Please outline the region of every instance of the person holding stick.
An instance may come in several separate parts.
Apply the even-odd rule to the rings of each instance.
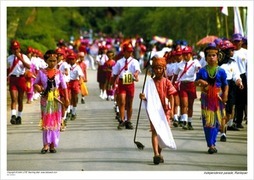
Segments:
[[[201,87],[201,102],[202,122],[207,145],[209,147],[208,152],[210,154],[217,153],[216,144],[217,135],[222,123],[226,119],[225,104],[228,99],[228,88],[227,75],[224,69],[220,68],[218,65],[219,49],[214,46],[208,46],[204,49],[205,57],[207,62],[206,66],[200,69],[196,76],[195,85]]]
[[[174,95],[177,91],[169,79],[165,77],[166,63],[165,58],[152,58],[153,60],[152,65],[153,77],[147,81],[144,88],[144,92],[140,93],[139,97],[143,101],[146,108],[146,111],[149,118],[152,135],[151,137],[154,154],[153,163],[157,165],[164,162],[163,156],[161,155],[162,149],[166,147],[176,149],[176,145],[172,134],[170,128],[170,119],[173,118]]]
[[[56,153],[55,147],[57,147],[59,143],[60,134],[60,130],[62,118],[62,106],[63,104],[66,108],[69,104],[69,100],[67,90],[67,86],[62,73],[56,68],[57,62],[56,54],[54,50],[49,50],[45,53],[44,58],[48,66],[47,68],[40,70],[34,82],[34,87],[36,91],[41,93],[41,124],[42,133],[43,141],[43,147],[40,152],[45,155],[48,151],[51,153]],[[59,86],[64,90],[65,98],[64,104],[60,99]]]

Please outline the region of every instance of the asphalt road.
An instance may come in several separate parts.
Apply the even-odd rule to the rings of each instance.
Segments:
[[[219,135],[217,145],[218,153],[212,155],[208,154],[205,140],[200,118],[200,102],[197,98],[194,107],[193,124],[194,130],[184,130],[180,128],[172,128],[172,132],[177,146],[177,150],[163,149],[164,164],[154,165],[152,161],[153,153],[151,142],[151,134],[149,131],[149,124],[143,107],[141,110],[136,140],[142,143],[146,147],[142,150],[139,150],[134,142],[134,130],[117,130],[118,123],[115,117],[113,101],[102,100],[99,96],[99,87],[96,81],[96,70],[88,70],[88,85],[89,94],[86,98],[86,103],[82,104],[79,102],[77,110],[78,115],[76,121],[69,121],[66,131],[61,132],[60,142],[55,155],[50,153],[44,154],[39,153],[42,147],[42,133],[38,126],[40,114],[39,100],[34,101],[32,104],[24,104],[23,119],[22,125],[11,125],[9,121],[10,113],[10,109],[8,106],[7,117],[7,128],[3,135],[6,135],[6,148],[2,148],[2,152],[6,153],[6,157],[1,159],[2,167],[1,179],[27,179],[31,178],[42,179],[155,179],[202,179],[207,178],[218,179],[240,179],[244,178],[249,179],[253,179],[253,174],[250,170],[252,163],[250,157],[254,157],[248,152],[247,131],[247,125],[240,131],[227,131],[227,142],[220,142]],[[138,95],[141,91],[144,77],[144,74],[140,74],[140,80],[136,85],[136,90],[132,122],[134,126],[136,125],[139,103]]]

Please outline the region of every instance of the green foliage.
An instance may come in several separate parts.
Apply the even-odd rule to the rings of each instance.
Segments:
[[[30,45],[42,51],[49,49],[55,48],[58,40],[63,39],[68,42],[71,35],[77,38],[85,31],[92,29],[94,33],[94,37],[98,37],[103,33],[113,36],[121,32],[126,37],[134,37],[138,35],[146,39],[150,39],[155,35],[166,37],[175,40],[180,39],[187,40],[190,45],[194,45],[200,39],[207,35],[214,35],[226,37],[225,24],[224,20],[225,16],[220,11],[218,7],[133,7],[7,7],[7,41],[15,38],[21,40],[24,47]],[[229,9],[228,23],[229,35],[233,34],[233,12]],[[217,29],[216,14],[222,23],[220,29]]]

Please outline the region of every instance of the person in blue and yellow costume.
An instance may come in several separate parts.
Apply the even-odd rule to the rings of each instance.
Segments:
[[[208,153],[210,154],[217,153],[216,144],[216,140],[222,121],[226,118],[225,105],[227,101],[228,93],[228,85],[226,71],[218,66],[219,50],[216,46],[207,46],[204,51],[206,60],[207,61],[207,65],[200,69],[198,73],[196,78],[195,85],[200,87],[201,91],[201,108],[203,128],[208,148],[209,146]]]

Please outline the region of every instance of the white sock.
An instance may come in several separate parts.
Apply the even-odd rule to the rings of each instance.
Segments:
[[[11,111],[11,115],[15,115],[16,117],[16,110],[14,109],[12,110]]]
[[[223,133],[220,135],[223,136],[223,135],[226,136],[226,135],[227,134]]]
[[[76,107],[73,107],[72,112],[73,115],[77,114],[76,113]]]
[[[65,120],[67,115],[67,111],[65,111],[63,118]]]
[[[188,117],[188,122],[192,123],[190,122],[192,122],[192,117]]]
[[[183,122],[184,120],[186,123],[188,119],[188,115],[187,114],[183,114],[181,118]]]
[[[66,113],[70,113],[70,105],[69,105],[66,111],[68,112]]]
[[[18,111],[18,112],[17,116],[21,117],[22,113],[23,112]]]
[[[178,121],[178,115],[176,114],[174,114],[174,120],[177,121]]]

